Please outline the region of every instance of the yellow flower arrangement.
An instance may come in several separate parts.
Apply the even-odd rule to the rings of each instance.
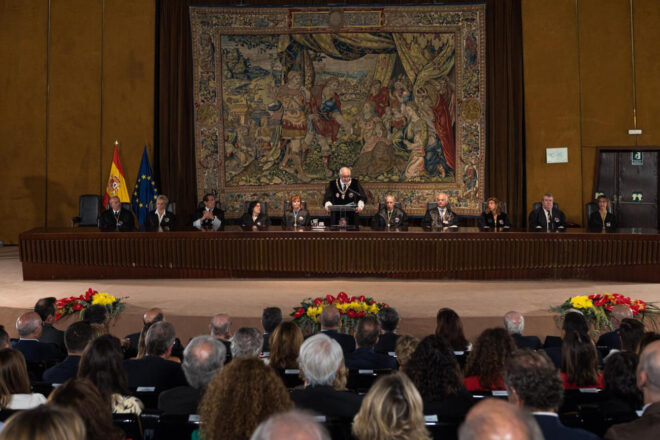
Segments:
[[[570,301],[572,306],[577,309],[587,309],[593,307],[593,302],[589,297],[585,295],[586,296],[576,296],[571,298]]]
[[[107,293],[99,293],[93,296],[92,305],[98,305],[96,304],[105,305],[111,305],[115,303],[116,299],[115,297]]]

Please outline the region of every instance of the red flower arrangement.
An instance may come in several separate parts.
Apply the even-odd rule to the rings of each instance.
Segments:
[[[117,298],[107,293],[99,292],[90,288],[85,293],[76,297],[72,296],[56,300],[56,312],[55,319],[56,321],[65,316],[78,312],[82,319],[82,312],[88,307],[92,305],[102,305],[106,307],[111,318],[116,316],[124,309],[125,305],[121,300],[124,298]]]
[[[381,308],[390,307],[386,304],[376,302],[373,298],[362,296],[353,296],[349,297],[345,292],[339,292],[336,297],[330,294],[324,297],[308,298],[304,299],[299,306],[294,307],[294,311],[291,314],[295,323],[302,329],[304,333],[313,333],[320,330],[319,318],[323,308],[332,305],[336,306],[340,314],[340,327],[339,331],[346,333],[350,333],[357,324],[357,321],[368,314],[376,315]]]

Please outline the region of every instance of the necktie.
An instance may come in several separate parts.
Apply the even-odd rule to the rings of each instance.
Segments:
[[[545,212],[546,212],[547,230],[550,231],[551,229],[551,220],[550,213],[547,209]]]
[[[346,185],[342,183],[342,191],[346,191]]]
[[[114,215],[115,217],[119,217],[119,212],[118,211],[114,211]]]

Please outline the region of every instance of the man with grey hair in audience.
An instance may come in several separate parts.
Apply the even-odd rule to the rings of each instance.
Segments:
[[[604,438],[608,440],[621,440],[632,439],[636,440],[657,439],[660,432],[660,341],[655,341],[646,346],[640,357],[637,369],[637,387],[643,392],[644,404],[641,417],[634,421],[627,423],[612,426],[606,433]]]
[[[231,326],[231,320],[228,314],[221,313],[213,316],[209,324],[210,335],[223,343],[226,349],[226,358],[225,363],[229,362],[232,358],[231,349],[231,334],[230,330]]]
[[[534,418],[528,413],[505,401],[489,398],[480,402],[469,411],[464,422],[459,429],[458,436],[459,440],[498,440],[502,439],[513,440],[543,440],[544,438]],[[547,437],[548,440],[556,437]]]
[[[291,398],[297,408],[310,410],[328,417],[338,417],[352,420],[359,410],[363,399],[359,395],[346,391],[337,391],[333,386],[336,377],[344,367],[344,358],[342,349],[338,342],[323,334],[318,334],[306,339],[301,346],[298,362],[304,378],[304,390],[296,389],[291,392]]]
[[[283,413],[276,413],[260,424],[250,438],[250,440],[331,440],[330,436],[324,427],[316,421],[314,415],[305,411],[295,410],[291,410]]]
[[[233,358],[254,356],[258,357],[261,353],[263,338],[261,333],[256,328],[242,327],[235,332],[231,342],[231,350]]]
[[[184,351],[184,358],[182,366],[188,385],[174,388],[160,393],[158,401],[158,409],[168,414],[195,414],[199,403],[208,385],[216,373],[220,371],[225,361],[226,351],[224,344],[210,335],[202,335],[194,338],[189,342]]]
[[[320,316],[321,332],[322,333],[335,340],[339,343],[342,348],[344,356],[354,351],[355,349],[355,339],[350,335],[339,332],[340,313],[336,306],[332,305],[323,308]]]
[[[157,391],[161,391],[179,386],[187,385],[180,363],[169,360],[176,336],[174,327],[170,322],[161,321],[153,324],[147,332],[145,340],[146,354],[143,358],[126,360],[123,365],[128,377],[128,388],[147,387],[155,387]]]
[[[16,322],[16,327],[19,338],[19,340],[13,343],[13,348],[21,352],[25,358],[26,361],[35,363],[44,362],[53,364],[57,361],[62,360],[64,357],[56,345],[39,341],[42,331],[42,318],[35,312],[28,312],[20,315]],[[40,376],[37,380],[41,380]]]
[[[527,348],[534,350],[539,350],[542,346],[540,339],[536,336],[523,336],[525,321],[523,316],[520,312],[514,311],[509,311],[504,316],[504,326],[516,344],[518,348],[522,349]]]

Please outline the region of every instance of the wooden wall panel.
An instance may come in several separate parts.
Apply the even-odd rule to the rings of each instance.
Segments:
[[[581,187],[581,164],[578,71],[577,30],[575,0],[538,1],[534,0],[522,0],[523,26],[523,46],[525,91],[527,202],[528,208],[546,192],[551,191],[570,222],[581,222],[581,197],[576,195],[576,189]],[[569,163],[565,164],[545,164],[545,151],[546,147],[567,147]]]
[[[581,0],[578,4],[579,18],[579,37],[582,140],[583,146],[634,146],[634,137],[629,135],[627,130],[633,126],[633,106],[629,0]]]
[[[19,233],[30,228],[44,225],[45,189],[46,101],[46,65],[48,13],[48,2],[44,0],[0,0],[0,58],[2,65],[0,69],[0,159],[3,190],[0,199],[0,241],[16,244]]]
[[[47,224],[51,227],[68,225],[78,210],[78,195],[88,193],[97,193],[99,188],[99,153],[101,62],[102,0],[60,0],[52,3],[51,16],[51,54],[49,62],[50,76],[49,106],[48,169],[48,201]]]
[[[660,2],[656,0],[635,0],[633,7],[634,15],[635,41],[636,87],[638,114],[638,127],[643,129],[643,134],[638,139],[638,145],[656,146],[660,147],[660,14]]]
[[[150,160],[153,163],[155,37],[155,3],[151,1],[115,0],[105,2],[104,20],[103,69],[103,105],[102,182],[105,186],[111,163],[114,147],[114,140],[118,139],[120,143],[120,156],[128,185],[132,188],[135,182],[144,146],[148,145]]]

